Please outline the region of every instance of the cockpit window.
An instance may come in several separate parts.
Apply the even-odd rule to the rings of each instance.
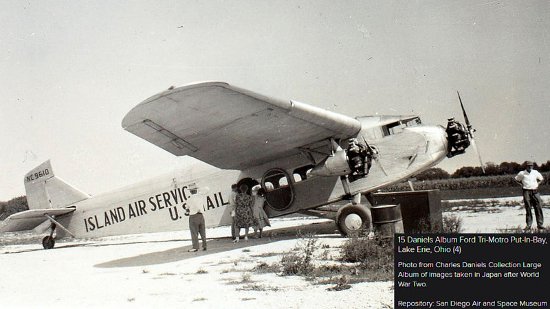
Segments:
[[[417,126],[421,124],[421,121],[419,117],[414,117],[414,118],[397,121],[386,125],[382,127],[383,132],[384,136],[392,135],[397,134],[402,132],[404,128],[413,126]]]

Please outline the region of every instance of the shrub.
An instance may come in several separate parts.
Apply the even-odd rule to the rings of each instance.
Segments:
[[[448,216],[444,216],[443,219],[443,232],[446,233],[459,233],[462,229],[462,219],[459,217],[455,215],[452,215]]]
[[[281,259],[282,273],[284,275],[303,275],[307,276],[312,275],[315,268],[313,261],[313,255],[315,251],[318,247],[317,243],[317,239],[312,237],[308,237],[299,241],[295,249],[296,252],[291,252],[283,254]]]
[[[336,283],[336,285],[326,289],[329,291],[340,291],[351,288],[351,285],[347,283],[350,281],[348,280],[347,276],[344,275],[340,277]]]
[[[381,269],[385,271],[393,272],[393,248],[391,239],[371,239],[364,237],[358,238],[351,238],[344,243],[341,249],[342,260],[348,262],[356,262],[360,263],[362,268],[369,269]]]
[[[419,219],[417,226],[413,233],[460,233],[462,226],[462,219],[455,215],[450,215],[448,216],[443,216],[442,220],[442,224],[437,224],[430,223],[427,219],[423,218]]]

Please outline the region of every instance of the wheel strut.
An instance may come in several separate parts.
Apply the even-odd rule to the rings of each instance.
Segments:
[[[46,249],[52,249],[55,245],[55,239],[53,236],[54,233],[56,228],[56,224],[52,223],[50,227],[51,231],[49,236],[45,236],[42,240],[42,244],[45,250]]]

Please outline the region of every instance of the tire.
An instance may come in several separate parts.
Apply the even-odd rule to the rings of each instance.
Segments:
[[[47,236],[43,238],[42,242],[44,249],[51,249],[53,248],[55,244],[55,240],[54,238],[50,236]]]
[[[372,218],[370,209],[365,206],[361,205],[355,205],[349,204],[339,209],[337,214],[336,221],[338,229],[343,236],[349,236],[349,237],[361,235],[363,233],[367,233],[371,230],[372,226]]]

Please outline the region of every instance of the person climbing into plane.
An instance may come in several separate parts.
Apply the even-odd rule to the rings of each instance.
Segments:
[[[262,231],[265,226],[271,226],[270,223],[269,218],[266,213],[264,209],[265,201],[265,190],[258,185],[252,188],[252,196],[254,201],[253,206],[253,214],[255,222],[254,229],[254,234],[256,238],[262,238]]]

